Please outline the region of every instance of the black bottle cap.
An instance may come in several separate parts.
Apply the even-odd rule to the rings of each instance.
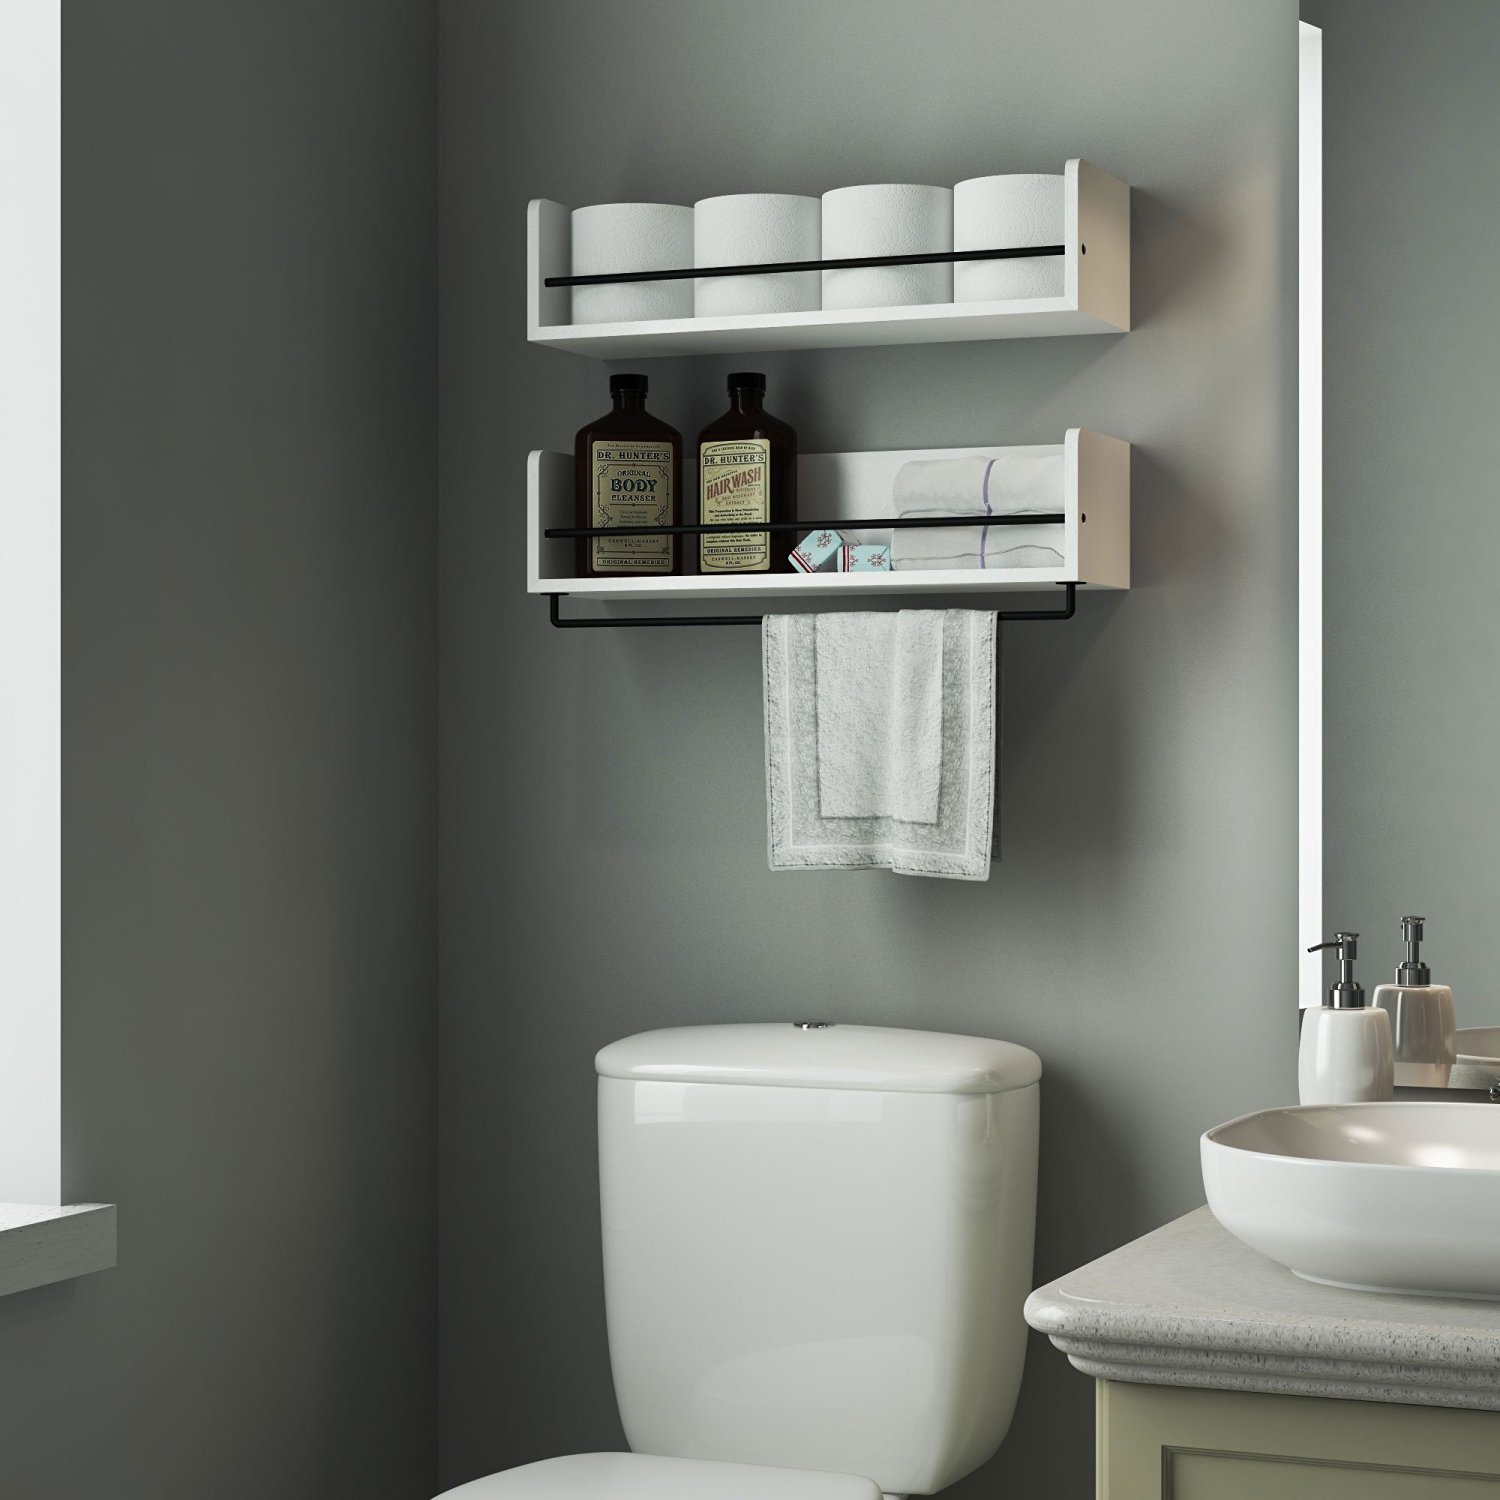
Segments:
[[[727,385],[730,395],[740,390],[749,390],[764,393],[766,389],[766,376],[759,372],[733,372],[727,377]]]
[[[643,396],[648,390],[648,378],[645,374],[635,373],[620,373],[610,375],[609,386],[611,394],[623,391],[640,392]]]

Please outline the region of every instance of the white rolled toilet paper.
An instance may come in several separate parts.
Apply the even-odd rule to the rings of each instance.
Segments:
[[[954,250],[969,250],[1063,243],[1064,239],[1064,176],[1043,174],[1012,174],[975,178],[958,183],[954,190]],[[954,301],[962,302],[1063,296],[1064,287],[1064,256],[961,262],[955,266]]]
[[[572,211],[572,275],[589,275],[692,267],[694,210],[684,205],[653,203],[615,203],[586,206]],[[686,279],[572,287],[572,320],[573,324],[647,321],[691,317],[693,312],[693,281]]]
[[[875,184],[838,188],[822,195],[822,258],[930,253],[953,250],[953,194],[950,188],[905,184]],[[826,270],[822,273],[822,305],[824,309],[919,305],[953,300],[953,265],[949,263],[878,268]]]
[[[694,265],[700,267],[819,259],[821,234],[821,206],[818,198],[783,194],[735,194],[702,199],[694,205]],[[817,271],[699,279],[694,284],[694,312],[699,316],[816,311],[820,305],[820,288]]]

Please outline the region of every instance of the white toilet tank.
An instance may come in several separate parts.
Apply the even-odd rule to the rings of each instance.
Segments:
[[[1026,1048],[995,1040],[873,1027],[753,1024],[682,1028],[642,1034],[613,1043],[597,1054],[603,1247],[609,1340],[615,1389],[626,1434],[636,1452],[837,1471],[872,1478],[887,1494],[931,1494],[970,1472],[996,1451],[1008,1428],[1020,1383],[1026,1338],[1021,1305],[1030,1288],[1037,1165],[1040,1060]]]

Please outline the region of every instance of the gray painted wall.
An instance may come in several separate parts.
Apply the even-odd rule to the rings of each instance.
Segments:
[[[69,1],[65,7],[65,576],[64,1071],[66,1193],[120,1203],[120,1266],[93,1277],[0,1300],[0,1491],[19,1500],[331,1500],[414,1500],[434,1485],[435,686],[435,17],[422,0]]]
[[[1034,1046],[1046,1067],[1037,1279],[1050,1278],[1201,1202],[1196,1135],[1213,1122],[1294,1097],[1295,893],[1295,4],[1253,0],[960,0],[703,6],[699,0],[559,0],[518,10],[487,0],[445,0],[441,23],[442,1397],[444,1482],[551,1454],[620,1444],[607,1364],[598,1262],[591,1053],[610,1038],[652,1026],[824,1013],[830,1018],[996,1035]],[[534,445],[567,449],[575,427],[607,406],[604,365],[524,343],[524,204],[533,195],[574,203],[761,189],[806,192],[867,180],[951,181],[996,169],[1053,171],[1079,153],[1135,184],[1135,332],[1125,337],[767,356],[771,408],[798,425],[805,450],[1057,440],[1065,425],[1087,425],[1134,441],[1134,591],[1085,599],[1075,622],[1006,630],[1004,860],[987,884],[766,871],[758,641],[752,631],[557,633],[523,590],[523,458]],[[1010,1440],[992,1465],[952,1494],[1089,1493],[1092,1458],[1090,1383],[1038,1340]],[[729,357],[651,363],[652,407],[690,435],[719,408]]]
[[[1500,306],[1487,247],[1500,236],[1500,176],[1493,61],[1500,52],[1500,9],[1488,0],[1447,0],[1425,7],[1398,0],[1303,0],[1303,17],[1324,29],[1325,227],[1325,908],[1327,924],[1360,930],[1365,985],[1390,979],[1402,952],[1398,919],[1407,912],[1426,914],[1435,979],[1454,985],[1462,1025],[1500,1024],[1500,991],[1494,951],[1495,852],[1500,836],[1495,747],[1500,741],[1500,700],[1488,688],[1500,674],[1500,600],[1491,569],[1500,545],[1495,473],[1495,423],[1500,404]]]

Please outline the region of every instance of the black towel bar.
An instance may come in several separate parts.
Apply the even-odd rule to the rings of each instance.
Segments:
[[[763,615],[652,616],[620,616],[589,618],[563,618],[560,613],[560,594],[553,593],[549,596],[549,616],[552,626],[560,628],[662,627],[709,625],[760,625],[763,621]],[[1070,619],[1075,615],[1077,582],[1067,582],[1060,585],[1066,592],[1063,607],[1053,610],[1033,610],[995,611],[1000,621],[1038,621]]]

